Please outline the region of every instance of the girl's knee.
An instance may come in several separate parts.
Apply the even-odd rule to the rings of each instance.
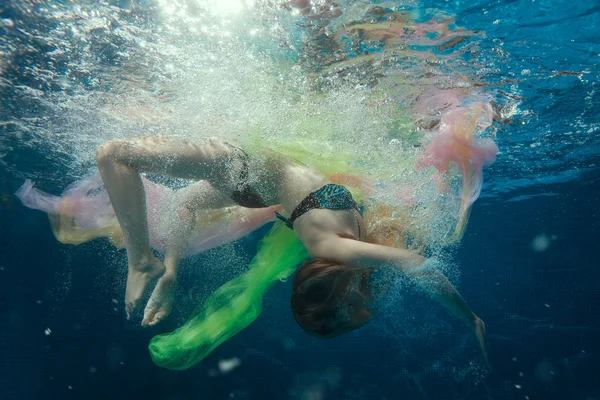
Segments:
[[[107,142],[106,142],[99,146],[96,151],[96,160],[98,165],[117,160],[121,149],[123,148],[124,144],[122,140],[112,140]]]
[[[233,153],[233,149],[232,145],[223,140],[210,138],[207,141],[206,145],[210,152],[216,156],[229,156]]]

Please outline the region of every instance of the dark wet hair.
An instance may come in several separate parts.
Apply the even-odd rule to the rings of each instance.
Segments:
[[[319,338],[329,338],[358,328],[365,324],[351,324],[351,319],[354,314],[354,304],[352,292],[358,291],[364,296],[369,296],[369,291],[367,285],[367,279],[373,269],[368,267],[358,267],[341,264],[322,259],[317,259],[312,261],[307,261],[295,273],[292,285],[291,307],[294,318],[304,331]],[[363,302],[360,306],[367,306]]]

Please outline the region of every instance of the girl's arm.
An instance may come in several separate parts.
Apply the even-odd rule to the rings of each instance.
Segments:
[[[367,266],[375,268],[397,268],[412,278],[421,287],[425,289],[434,296],[437,301],[447,308],[475,333],[486,362],[489,366],[487,351],[487,338],[485,332],[485,326],[482,320],[475,315],[455,288],[447,279],[440,270],[435,267],[433,259],[427,259],[408,250],[368,243],[335,236],[314,243],[309,252],[313,258],[322,258],[344,264]]]

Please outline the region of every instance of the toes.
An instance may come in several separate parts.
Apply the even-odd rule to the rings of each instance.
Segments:
[[[155,317],[157,316],[153,316],[151,317],[145,318],[142,322],[142,327],[147,327],[156,325],[162,319]]]
[[[151,321],[153,317],[151,313],[149,313],[145,312],[144,315],[143,319],[141,323],[141,326],[144,327],[148,326]]]
[[[150,325],[155,318],[157,309],[153,308],[154,307],[147,306],[144,312],[144,313],[143,319],[141,325],[144,327]]]
[[[137,308],[139,303],[136,299],[135,301],[132,301],[126,302],[126,308],[127,320],[130,320],[133,314]]]
[[[150,322],[150,326],[153,326],[157,324],[164,319],[164,316],[162,315],[157,314],[155,318]]]
[[[167,315],[167,313],[165,312],[160,312],[158,313],[157,313],[153,320],[148,324],[151,326],[153,326],[157,324],[163,320]]]
[[[144,315],[143,322],[142,320],[141,326],[143,327],[152,326],[156,318],[155,311],[156,310],[152,310],[152,311]]]

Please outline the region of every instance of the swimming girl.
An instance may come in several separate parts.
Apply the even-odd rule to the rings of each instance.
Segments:
[[[439,270],[431,266],[431,262],[411,251],[367,242],[367,234],[362,210],[345,187],[331,183],[327,178],[299,163],[271,153],[250,156],[241,149],[221,140],[209,140],[201,144],[169,137],[145,137],[140,139],[108,141],[97,149],[97,161],[101,176],[123,233],[128,259],[128,274],[126,292],[126,308],[128,319],[132,316],[149,284],[173,273],[183,249],[183,236],[175,234],[169,239],[163,263],[155,257],[150,248],[144,187],[139,173],[145,172],[182,178],[208,181],[213,189],[199,197],[190,196],[190,204],[202,208],[218,208],[237,204],[251,209],[281,204],[289,219],[277,214],[303,243],[311,258],[295,273],[291,303],[295,319],[306,332],[320,338],[331,338],[361,327],[372,319],[367,278],[374,269],[392,268],[401,271],[429,290],[439,302],[452,312],[472,330],[487,362],[487,341],[484,322],[472,312],[458,292]]]

